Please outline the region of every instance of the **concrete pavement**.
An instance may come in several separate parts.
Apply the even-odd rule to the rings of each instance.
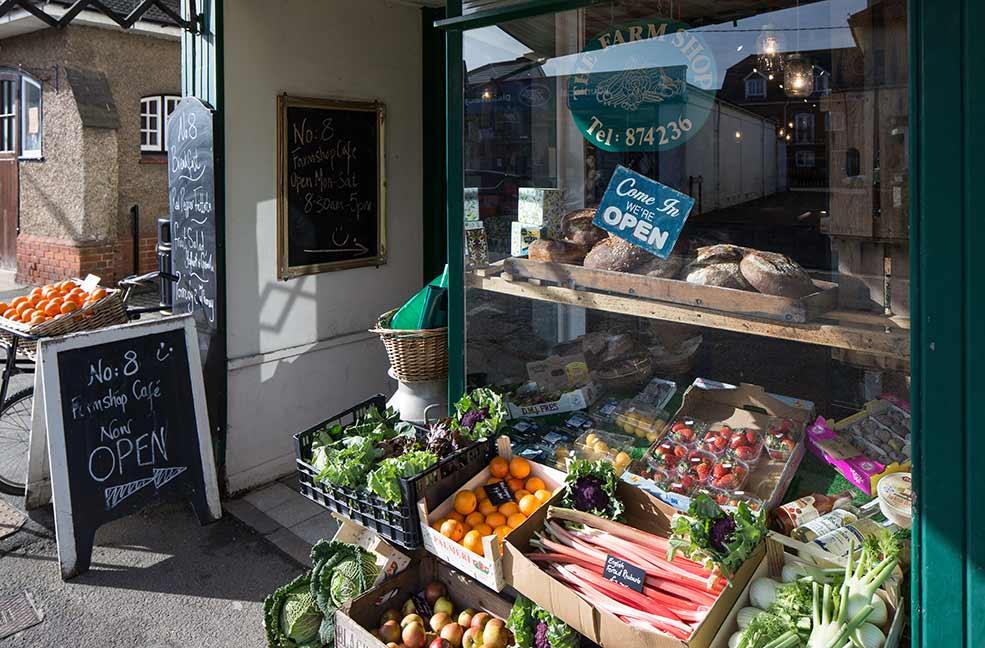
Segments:
[[[165,503],[102,527],[97,533],[91,571],[65,583],[60,578],[50,507],[32,513],[32,519],[20,531],[0,542],[0,594],[28,590],[45,617],[42,623],[1,641],[2,648],[122,648],[263,647],[262,602],[265,596],[303,571],[303,567],[228,514],[212,525],[200,526],[186,503]]]

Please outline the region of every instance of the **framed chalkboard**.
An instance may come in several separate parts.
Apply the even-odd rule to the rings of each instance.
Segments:
[[[282,94],[278,99],[278,133],[277,140],[278,278],[287,279],[303,275],[386,263],[385,109],[383,103],[291,97]]]
[[[41,375],[59,558],[63,578],[70,578],[89,569],[95,530],[106,523],[135,513],[151,503],[167,497],[188,497],[200,522],[207,523],[221,516],[216,473],[206,408],[198,341],[192,316],[184,315],[153,321],[134,323],[40,342],[38,371]]]

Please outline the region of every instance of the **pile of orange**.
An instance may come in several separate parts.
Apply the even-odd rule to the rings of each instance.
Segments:
[[[78,283],[71,280],[55,283],[35,288],[27,295],[18,296],[8,303],[0,301],[0,315],[6,319],[32,326],[72,313],[105,297],[107,293],[104,288],[97,287],[90,292],[85,292]]]
[[[515,457],[509,461],[497,456],[489,464],[491,476],[487,481],[487,485],[505,480],[515,500],[494,506],[481,486],[473,490],[461,490],[454,496],[454,509],[446,516],[432,523],[432,528],[478,555],[485,555],[481,538],[494,534],[498,535],[501,543],[509,532],[521,524],[553,495],[539,477],[530,477],[530,463],[522,457]]]

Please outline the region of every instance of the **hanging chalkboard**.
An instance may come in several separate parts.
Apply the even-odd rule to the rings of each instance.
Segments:
[[[59,557],[63,578],[73,577],[89,568],[95,530],[105,523],[135,513],[152,502],[171,496],[188,497],[202,524],[221,516],[212,447],[205,407],[202,374],[193,321],[188,315],[121,326],[42,342],[39,359],[45,411]]]
[[[278,278],[287,279],[306,274],[386,263],[386,233],[384,123],[384,107],[382,103],[300,98],[283,95],[278,98],[278,186],[277,197],[278,219]]]
[[[167,134],[169,177],[169,210],[172,245],[171,268],[177,279],[173,286],[173,312],[178,313],[192,313],[199,336],[198,344],[205,373],[210,420],[221,430],[222,426],[226,364],[225,352],[219,330],[220,310],[223,306],[216,264],[218,240],[217,231],[214,155],[213,111],[196,97],[185,97],[168,117]]]

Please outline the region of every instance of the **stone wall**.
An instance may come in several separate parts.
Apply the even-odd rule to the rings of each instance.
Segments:
[[[162,155],[141,155],[139,115],[141,96],[181,93],[179,40],[158,38],[112,29],[71,26],[63,30],[48,29],[4,40],[0,49],[0,66],[23,69],[43,83],[43,160],[20,162],[20,228],[17,257],[18,279],[29,284],[94,273],[110,282],[133,271],[131,207],[137,205],[140,211],[140,272],[156,269],[156,218],[167,215],[167,165]],[[84,128],[66,74],[67,67],[103,72],[107,77],[120,120],[119,129]]]

